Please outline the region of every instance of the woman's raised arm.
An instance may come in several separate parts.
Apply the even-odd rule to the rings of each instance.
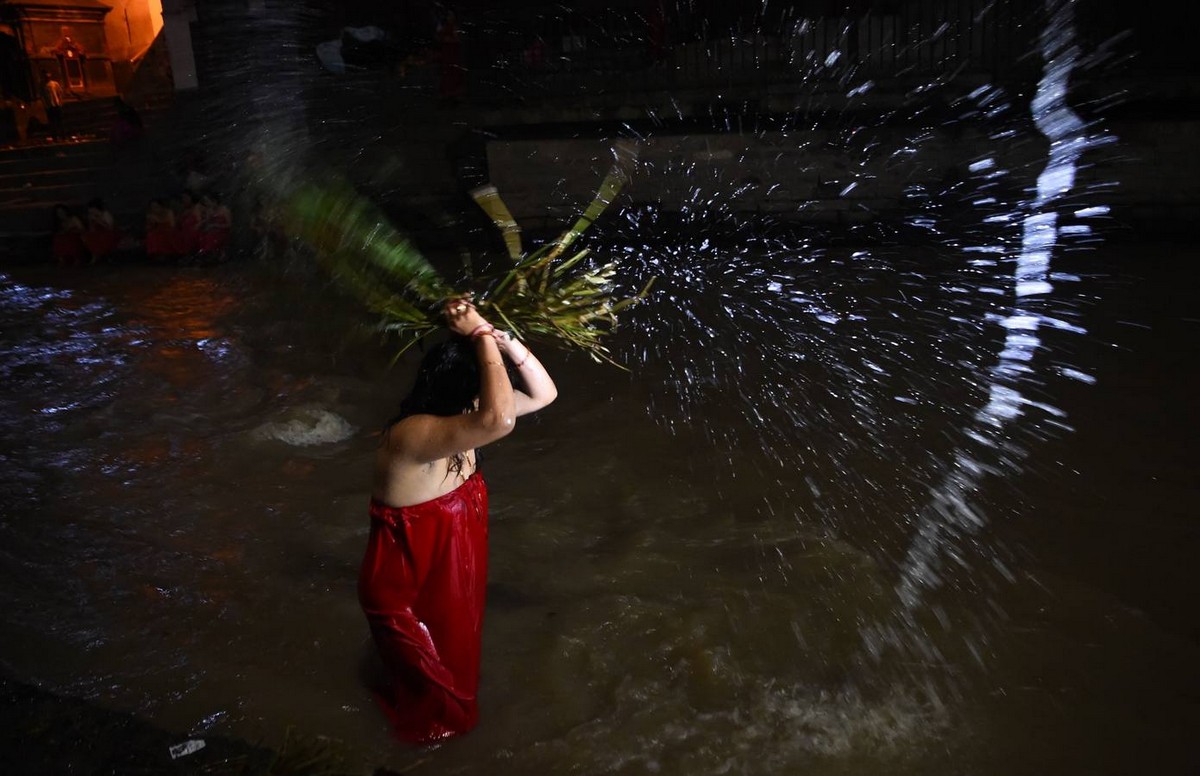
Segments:
[[[502,438],[513,430],[517,414],[514,393],[502,360],[498,344],[492,334],[494,329],[466,299],[448,301],[445,312],[449,327],[457,334],[471,337],[478,362],[480,389],[477,406],[474,411],[451,417],[428,415],[415,415],[398,424],[401,453],[412,461],[429,462],[477,448]]]
[[[511,335],[496,329],[494,335],[501,351],[512,362],[523,382],[525,392],[515,390],[515,408],[517,417],[534,412],[552,403],[558,395],[556,385],[541,362],[526,346]]]

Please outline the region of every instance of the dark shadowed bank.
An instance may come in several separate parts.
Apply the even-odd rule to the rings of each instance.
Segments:
[[[360,773],[344,768],[340,741],[328,739],[301,740],[290,734],[276,750],[233,738],[183,734],[160,728],[126,713],[112,711],[80,699],[64,698],[0,674],[0,763],[6,776],[49,776],[61,774],[85,774],[92,776],[356,776]],[[171,757],[171,749],[192,740],[204,740],[203,749],[175,758]],[[396,776],[400,772],[379,768],[373,776]],[[419,772],[420,760],[404,772]]]

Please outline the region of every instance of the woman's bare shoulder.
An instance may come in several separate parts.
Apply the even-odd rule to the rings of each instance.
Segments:
[[[451,419],[429,414],[413,414],[399,420],[390,425],[384,435],[383,444],[392,460],[412,458],[415,462],[417,450],[425,439],[438,428],[440,424],[444,424]]]

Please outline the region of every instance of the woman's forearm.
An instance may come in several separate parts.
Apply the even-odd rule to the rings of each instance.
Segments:
[[[479,406],[478,410],[480,417],[485,423],[511,426],[515,420],[516,412],[513,390],[503,363],[502,357],[498,344],[492,336],[482,334],[473,337],[478,360],[480,381]]]
[[[528,411],[539,409],[553,402],[557,396],[557,388],[544,366],[528,347],[511,335],[504,332],[496,331],[496,340],[502,352],[508,357],[520,376],[526,393],[534,406],[524,408]]]

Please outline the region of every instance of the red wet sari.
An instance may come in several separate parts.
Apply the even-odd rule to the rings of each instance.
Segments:
[[[460,487],[436,499],[407,507],[392,507],[373,500],[370,505],[371,531],[358,583],[359,598],[380,654],[391,675],[389,686],[378,695],[400,738],[421,745],[470,731],[478,721],[477,694],[487,567],[487,488],[481,475],[476,471]]]

